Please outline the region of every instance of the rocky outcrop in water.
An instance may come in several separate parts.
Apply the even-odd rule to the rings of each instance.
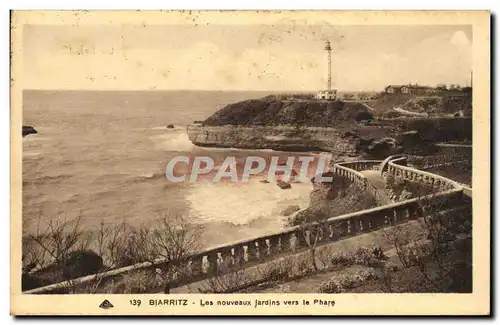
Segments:
[[[297,205],[290,205],[282,211],[281,212],[280,214],[283,216],[289,216],[295,212],[299,211],[300,209],[301,208]]]
[[[24,137],[31,134],[35,134],[39,133],[35,130],[35,128],[31,126],[24,126],[23,124],[22,129],[22,136]]]
[[[289,189],[291,188],[291,184],[287,182],[279,180],[277,182],[277,186],[281,188],[282,189]]]

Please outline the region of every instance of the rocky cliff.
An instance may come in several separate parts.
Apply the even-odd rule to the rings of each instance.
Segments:
[[[344,156],[356,156],[359,143],[359,139],[351,133],[345,132],[332,128],[306,127],[297,127],[283,126],[277,127],[267,126],[241,127],[231,126],[218,126],[220,127],[193,125],[188,127],[188,135],[193,144],[206,147],[228,147],[250,149],[270,149],[284,151],[328,151]]]
[[[390,155],[403,152],[426,151],[436,142],[472,140],[472,118],[440,118],[422,119],[410,118],[374,120],[370,110],[365,105],[353,102],[310,100],[285,100],[268,97],[262,99],[243,101],[226,106],[204,121],[188,127],[188,136],[195,145],[210,147],[230,147],[248,149],[270,149],[284,151],[326,151],[338,156],[356,157],[361,155],[367,158],[382,159]]]
[[[270,97],[260,99],[248,100],[228,105],[220,110],[204,121],[204,126],[221,126],[225,125],[246,126],[253,126],[260,125],[264,126],[291,125],[323,127],[329,127],[336,126],[358,120],[367,120],[372,118],[370,110],[365,106],[359,103],[338,101],[306,100],[281,100]]]

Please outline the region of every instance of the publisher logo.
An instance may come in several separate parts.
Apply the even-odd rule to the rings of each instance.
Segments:
[[[114,306],[109,302],[110,301],[106,299],[106,300],[103,301],[99,306],[100,308],[105,309],[113,308]]]

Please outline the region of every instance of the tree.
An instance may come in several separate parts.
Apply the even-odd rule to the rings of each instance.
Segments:
[[[318,223],[312,223],[310,224],[304,225],[302,228],[306,243],[309,249],[311,261],[311,263],[313,267],[316,272],[318,271],[318,267],[316,261],[316,251],[319,238],[320,234],[320,227]]]
[[[142,273],[149,273],[153,279],[160,276],[162,284],[167,292],[170,283],[189,273],[185,270],[186,264],[184,260],[187,256],[200,248],[200,227],[189,223],[184,217],[164,215],[160,217],[154,227],[144,226],[137,228],[131,227],[124,223],[118,224],[106,224],[102,221],[97,228],[89,231],[83,231],[81,225],[81,215],[75,220],[70,221],[56,217],[45,219],[40,218],[36,230],[32,232],[26,232],[23,241],[23,291],[53,283],[64,282],[60,293],[69,293],[83,292],[94,293],[98,291],[106,277],[106,272],[113,269],[142,262],[151,262],[152,266]],[[92,274],[93,278],[86,280],[85,284],[80,283],[76,278]],[[39,282],[39,274],[44,278],[49,278],[49,283]],[[37,274],[32,274],[34,269],[38,269]]]
[[[201,245],[200,241],[201,227],[190,223],[182,216],[177,216],[163,215],[158,219],[155,228],[143,227],[133,232],[127,247],[129,257],[137,261],[148,261],[155,265],[154,272],[162,278],[163,285],[165,293],[169,293],[171,282],[182,280],[182,276],[189,276],[189,272],[185,258],[200,249]]]
[[[471,235],[472,227],[470,211],[467,209],[450,212],[450,206],[454,206],[457,202],[451,203],[447,201],[453,198],[436,195],[421,196],[417,212],[424,228],[420,234],[411,234],[398,226],[386,229],[384,236],[394,247],[402,265],[406,268],[413,268],[416,272],[413,282],[418,284],[412,291],[425,292],[472,292],[472,242]]]
[[[34,232],[26,231],[24,237],[27,245],[25,245],[26,253],[23,257],[32,261],[23,260],[23,264],[30,267],[23,268],[23,278],[28,281],[35,276],[27,273],[32,271],[37,264],[38,269],[45,269],[47,273],[52,273],[52,282],[68,281],[68,288],[74,292],[75,288],[71,281],[77,277],[98,270],[102,265],[99,261],[100,257],[93,256],[92,263],[89,263],[89,256],[95,254],[94,252],[90,253],[89,248],[90,238],[88,233],[83,231],[81,225],[83,218],[81,214],[74,220],[69,220],[60,217],[61,213],[55,216],[44,218],[39,216],[36,230]],[[84,264],[88,269],[82,267],[81,261],[86,260]],[[29,285],[25,285],[25,289],[28,289]],[[42,228],[42,224],[47,225]]]

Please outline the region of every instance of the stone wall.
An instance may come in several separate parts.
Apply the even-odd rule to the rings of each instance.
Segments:
[[[462,117],[460,118],[413,118],[401,120],[401,123],[404,131],[417,130],[420,136],[423,140],[435,142],[444,142],[472,140],[472,117]]]

